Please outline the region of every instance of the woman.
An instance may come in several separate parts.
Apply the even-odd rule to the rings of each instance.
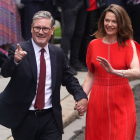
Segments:
[[[85,140],[135,140],[136,124],[136,114],[135,103],[132,90],[129,84],[128,78],[140,78],[139,61],[137,53],[135,44],[132,38],[133,31],[131,26],[131,22],[125,10],[120,6],[112,4],[106,9],[105,9],[100,18],[98,24],[98,30],[95,34],[97,39],[94,40],[89,43],[87,55],[87,65],[89,70],[83,85],[83,88],[87,95],[90,93],[90,96],[88,106],[86,122],[86,129]]]

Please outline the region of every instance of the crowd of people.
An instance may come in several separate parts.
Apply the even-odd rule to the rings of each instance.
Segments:
[[[11,77],[9,84],[0,95],[0,124],[12,129],[12,134],[15,140],[44,140],[42,139],[62,140],[63,127],[62,122],[62,117],[60,101],[60,89],[61,85],[66,86],[69,93],[73,95],[75,102],[75,108],[82,117],[87,110],[86,125],[85,140],[98,140],[107,139],[111,140],[115,139],[120,140],[134,140],[136,131],[136,111],[134,98],[132,90],[129,84],[128,78],[140,78],[140,51],[138,25],[139,20],[134,15],[139,11],[140,0],[74,0],[42,0],[38,1],[30,0],[20,0],[24,5],[24,9],[21,13],[24,15],[21,19],[25,22],[22,25],[24,29],[20,28],[20,20],[18,11],[16,5],[15,0],[9,1],[2,1],[0,5],[4,7],[0,9],[6,16],[2,17],[0,27],[5,30],[0,31],[0,36],[3,36],[5,43],[1,45],[0,52],[5,54],[6,60],[2,66],[1,73],[3,77]],[[54,26],[57,13],[58,15],[57,7],[61,7],[61,17],[57,19],[61,20],[62,33],[61,48],[54,45],[49,42],[54,32]],[[88,72],[82,87],[80,85],[77,79],[73,75],[77,74],[78,71]],[[7,54],[3,49],[8,44],[12,44]],[[6,20],[7,14],[12,14]],[[23,35],[21,35],[21,30],[23,30]],[[8,6],[12,3],[13,7]],[[89,100],[87,98],[90,93]],[[16,22],[13,26],[14,20]],[[5,10],[10,11],[9,13]]]

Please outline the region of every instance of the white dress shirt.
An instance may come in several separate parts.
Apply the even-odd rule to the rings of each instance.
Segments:
[[[45,105],[43,109],[47,109],[52,107],[52,101],[51,94],[52,96],[51,81],[52,83],[51,78],[51,69],[50,56],[48,47],[48,43],[44,48],[45,49],[44,56],[46,64],[46,74],[45,89]],[[37,95],[38,84],[39,80],[40,70],[40,59],[41,51],[39,50],[43,49],[37,45],[33,40],[32,38],[32,42],[35,54],[37,67],[37,81],[36,94]],[[34,98],[30,107],[29,110],[35,110],[34,105],[35,104],[36,96],[35,97],[35,98]]]

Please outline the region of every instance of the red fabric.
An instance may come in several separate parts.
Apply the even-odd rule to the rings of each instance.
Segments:
[[[135,40],[134,42],[136,46],[138,56],[139,60],[140,63],[140,44],[138,44]]]
[[[88,11],[96,10],[98,8],[97,5],[96,0],[89,0],[89,8],[87,8],[87,12]]]
[[[8,52],[4,50],[1,48],[0,47],[0,52],[4,53],[7,57],[8,56]]]
[[[109,45],[102,42],[102,39],[97,39],[92,41],[91,41],[88,47],[87,58],[87,65],[90,71],[95,74],[94,81],[94,82],[90,95],[88,106],[86,122],[86,127],[85,140],[121,140],[133,140],[135,139],[136,127],[136,111],[134,98],[132,90],[129,84],[129,82],[127,78],[120,77],[112,74],[107,73],[101,66],[99,62],[95,59],[99,56],[103,57],[109,61],[114,69],[124,69],[124,70],[129,68],[133,57],[133,49],[130,40],[127,41],[128,47],[127,46],[118,48],[118,44],[117,42],[113,44]]]
[[[34,107],[40,109],[38,110],[42,110],[45,104],[45,86],[46,72],[46,65],[44,57],[44,53],[45,49],[41,49],[40,64],[40,73],[38,86],[37,95]]]

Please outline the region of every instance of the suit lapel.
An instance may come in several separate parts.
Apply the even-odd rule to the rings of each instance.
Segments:
[[[27,41],[27,48],[26,46],[27,56],[29,61],[33,74],[36,86],[37,84],[37,66],[36,61],[35,54],[31,40]]]
[[[52,94],[55,86],[56,80],[56,57],[55,52],[52,47],[50,43],[48,46],[49,48],[50,58],[51,66],[51,70],[52,84]]]
[[[35,54],[31,40],[28,40],[26,46],[27,46],[25,51],[27,51],[27,56],[32,70],[36,86],[37,84],[37,66],[36,61]],[[51,44],[48,44],[50,56],[51,68],[51,73],[52,87],[52,94],[55,86],[56,80],[56,64],[57,66],[56,61],[56,55],[54,49],[53,49]]]

